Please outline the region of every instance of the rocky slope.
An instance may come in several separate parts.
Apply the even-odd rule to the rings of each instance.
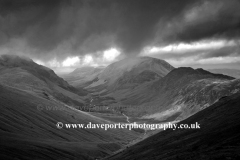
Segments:
[[[156,119],[165,120],[171,117],[175,117],[175,119],[180,120],[185,118],[207,107],[217,101],[222,97],[226,96],[231,95],[240,91],[240,80],[227,76],[219,74],[213,74],[207,71],[200,69],[195,70],[191,68],[177,68],[172,71],[167,75],[161,79],[153,83],[144,86],[140,86],[130,91],[126,92],[121,92],[119,91],[112,94],[113,97],[120,97],[121,104],[128,105],[132,106],[126,108],[127,113],[133,114],[144,115],[143,118],[152,118]],[[133,108],[138,108],[137,113]]]

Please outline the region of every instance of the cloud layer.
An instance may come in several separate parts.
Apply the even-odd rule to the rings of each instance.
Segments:
[[[76,63],[85,63],[81,59],[89,58],[89,54],[95,62],[107,63],[107,59],[115,60],[117,56],[110,56],[106,57],[107,51],[113,49],[117,50],[119,56],[135,56],[142,52],[148,47],[155,47],[159,48],[179,44],[191,44],[205,41],[212,42],[222,41],[237,44],[232,46],[224,45],[217,48],[211,47],[206,50],[192,49],[183,54],[177,54],[173,53],[166,55],[158,53],[158,58],[171,58],[175,60],[188,57],[195,56],[201,59],[219,57],[227,57],[232,55],[239,56],[240,22],[240,2],[236,0],[183,0],[179,1],[173,0],[68,0],[0,0],[0,54],[22,54],[38,60],[44,63],[50,63],[49,60],[55,65],[64,63],[65,66],[71,65],[68,60],[75,58]],[[81,58],[78,61],[76,57]]]

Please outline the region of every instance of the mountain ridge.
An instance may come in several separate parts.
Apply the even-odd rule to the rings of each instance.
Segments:
[[[108,94],[105,96],[111,96],[115,98],[122,105],[129,106],[133,107],[128,107],[124,110],[126,114],[134,116],[143,116],[143,118],[154,118],[163,120],[175,115],[181,120],[207,107],[215,102],[219,99],[224,96],[228,96],[232,94],[240,91],[240,83],[239,79],[220,74],[214,74],[209,72],[202,69],[194,69],[187,67],[175,68],[164,77],[151,83],[147,83],[132,89],[118,90]],[[135,110],[137,106],[138,110]]]
[[[117,62],[111,64],[102,71],[99,75],[97,79],[98,80],[85,88],[93,90],[100,92],[101,88],[105,89],[104,93],[107,89],[107,92],[123,87],[132,87],[137,86],[149,80],[145,78],[143,78],[141,82],[140,80],[139,83],[134,84],[131,80],[137,77],[140,78],[143,76],[146,77],[146,72],[148,72],[148,74],[154,74],[157,76],[152,76],[153,79],[157,78],[155,79],[161,78],[171,71],[174,67],[170,65],[170,64],[163,60],[158,59],[149,57],[137,57],[139,58],[134,58],[124,59]],[[145,71],[146,71],[145,74],[141,72]]]
[[[27,58],[14,55],[2,55],[0,59],[0,72],[1,74],[0,79],[0,83],[25,90],[31,91],[31,92],[40,96],[44,96],[44,94],[49,94],[53,96],[58,99],[70,104],[82,105],[84,103],[84,96],[87,96],[87,92],[82,89],[77,89],[70,85],[64,79],[57,76],[54,71],[44,66],[36,64],[33,60]]]

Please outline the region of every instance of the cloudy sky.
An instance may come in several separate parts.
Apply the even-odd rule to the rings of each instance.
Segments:
[[[240,68],[240,0],[0,0],[0,54],[13,54],[29,56],[36,62],[55,69],[73,68],[85,65],[97,66],[102,65],[106,65],[120,59],[128,57],[149,56],[164,59],[174,66],[185,66],[209,68]]]

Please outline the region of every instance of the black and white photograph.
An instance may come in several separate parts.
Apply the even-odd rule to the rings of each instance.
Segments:
[[[240,0],[0,0],[0,159],[5,160],[240,160]]]

